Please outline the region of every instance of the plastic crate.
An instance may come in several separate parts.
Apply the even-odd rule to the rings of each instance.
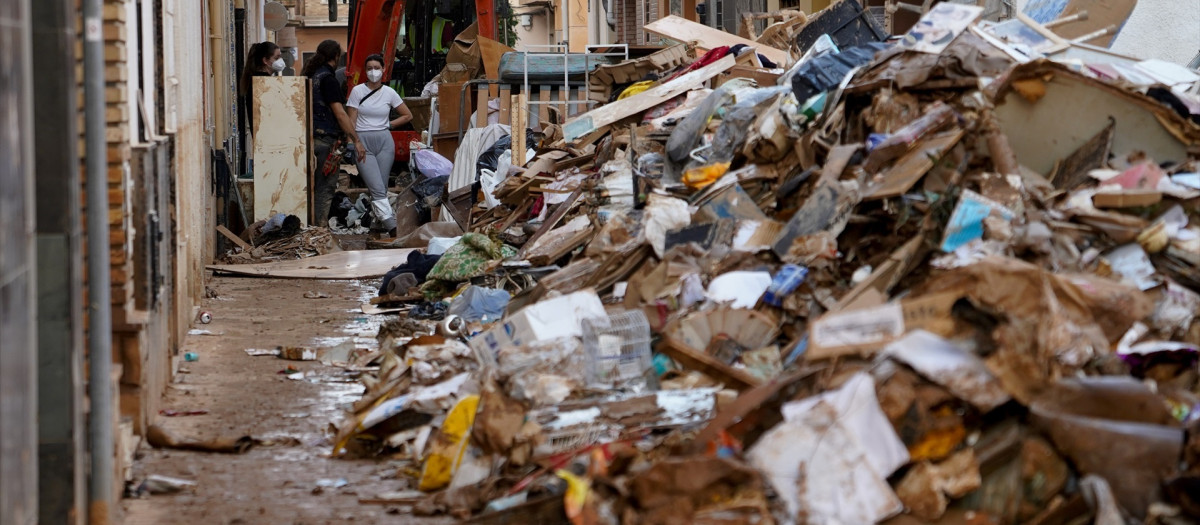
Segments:
[[[611,315],[606,319],[586,320],[582,323],[584,348],[587,356],[587,379],[590,386],[638,390],[651,390],[657,387],[653,372],[650,325],[644,313],[638,309]]]

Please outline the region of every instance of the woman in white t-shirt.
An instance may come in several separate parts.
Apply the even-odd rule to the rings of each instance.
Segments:
[[[384,62],[381,55],[376,54],[368,57],[365,62],[367,82],[353,87],[347,102],[348,115],[355,124],[358,140],[356,144],[358,173],[370,190],[374,214],[380,229],[390,232],[396,228],[396,218],[387,198],[387,184],[395,153],[395,145],[389,130],[411,121],[412,115],[395,90],[383,84]],[[393,108],[399,113],[399,117],[393,120],[388,119]]]

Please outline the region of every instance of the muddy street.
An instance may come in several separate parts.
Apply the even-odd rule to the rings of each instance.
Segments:
[[[124,500],[127,524],[203,523],[291,523],[298,524],[415,522],[402,508],[358,503],[358,498],[404,488],[406,481],[397,478],[402,463],[390,461],[332,459],[327,429],[342,416],[347,405],[360,398],[364,387],[340,369],[313,361],[289,361],[270,356],[249,356],[244,350],[280,346],[334,346],[348,340],[363,348],[375,347],[379,318],[362,315],[359,304],[376,292],[372,281],[281,280],[216,277],[207,282],[213,297],[204,300],[202,309],[212,313],[211,324],[195,324],[181,351],[196,353],[198,361],[182,362],[163,399],[163,411],[208,411],[202,415],[157,418],[158,424],[172,434],[201,437],[245,435],[268,442],[239,455],[157,449],[143,445],[134,466],[135,480],[154,474],[195,481],[194,491]],[[290,379],[283,372],[289,367],[306,375],[303,379]],[[420,523],[442,523],[446,520],[426,519]]]

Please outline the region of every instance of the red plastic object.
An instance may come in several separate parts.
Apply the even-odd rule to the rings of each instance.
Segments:
[[[413,141],[419,141],[421,137],[420,132],[414,131],[393,131],[391,132],[395,145],[395,161],[400,162],[408,162],[410,158],[410,153],[409,144]]]

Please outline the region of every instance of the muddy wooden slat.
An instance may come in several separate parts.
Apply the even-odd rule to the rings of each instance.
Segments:
[[[538,125],[544,130],[548,125],[552,123],[549,118],[550,106],[548,103],[551,99],[550,86],[539,86],[538,93],[538,100],[541,103],[537,105],[539,118]]]
[[[643,27],[648,32],[669,39],[681,42],[697,41],[698,45],[697,50],[703,52],[722,46],[733,46],[739,44],[744,44],[755,48],[758,53],[765,56],[776,64],[785,64],[789,57],[788,51],[766,46],[760,43],[733,35],[719,29],[710,27],[672,15],[657,20]]]
[[[477,89],[477,101],[476,106],[477,110],[476,123],[476,127],[486,127],[488,123],[488,89],[486,85],[480,85]]]
[[[513,152],[513,165],[520,167],[525,166],[525,156],[526,152],[525,141],[525,134],[527,126],[527,117],[528,113],[527,96],[526,92],[512,97],[513,113],[513,123],[511,128]]]
[[[505,125],[512,125],[512,101],[511,90],[506,86],[500,88],[499,93],[500,108],[499,113],[499,123]]]
[[[218,225],[216,229],[219,233],[238,246],[247,252],[253,251],[253,247],[222,225]]]
[[[607,130],[608,126],[625,118],[649,109],[696,87],[734,66],[736,62],[732,56],[726,56],[711,64],[656,86],[639,94],[605,105],[579,116],[564,124],[563,129],[565,142],[577,145],[587,144],[578,140],[583,136],[591,138],[593,134]]]
[[[568,101],[570,97],[570,91],[568,86],[563,86],[555,88],[554,93],[555,100],[562,102],[558,106],[560,119],[565,122],[568,112]]]

